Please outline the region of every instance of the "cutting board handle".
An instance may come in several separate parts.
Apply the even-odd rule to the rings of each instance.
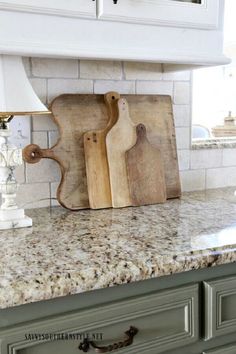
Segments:
[[[23,159],[28,163],[29,163],[33,164],[38,162],[43,158],[48,158],[52,159],[57,160],[54,155],[54,153],[52,150],[48,149],[41,149],[38,145],[34,144],[30,144],[23,149]]]
[[[146,140],[147,139],[146,134],[146,129],[145,125],[140,123],[140,125],[139,123],[136,127],[137,141],[137,143],[142,140]]]

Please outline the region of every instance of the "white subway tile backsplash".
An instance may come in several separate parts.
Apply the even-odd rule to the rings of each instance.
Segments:
[[[73,94],[77,93],[86,94],[93,93],[93,81],[91,80],[61,79],[49,79],[48,82],[48,101],[50,102],[56,97],[61,94],[65,94],[65,93],[69,94]]]
[[[191,159],[190,168],[193,169],[200,169],[205,168],[220,167],[222,164],[222,150],[220,149],[208,149],[204,150],[203,149],[199,150],[192,150],[191,153]]]
[[[19,206],[20,207],[24,207],[25,209],[36,208],[45,207],[49,205],[50,205],[50,194],[49,183],[34,183],[30,184],[21,184],[17,193],[17,202]]]
[[[233,149],[224,149],[223,152],[223,166],[236,166],[236,149],[231,148]]]
[[[155,94],[168,95],[172,95],[173,93],[173,82],[169,81],[137,81],[136,86],[136,93],[139,94]]]
[[[31,77],[30,82],[35,92],[40,99],[44,104],[47,102],[47,86],[46,79],[32,78]]]
[[[116,81],[96,80],[94,83],[94,93],[97,94],[103,94],[110,91],[116,91],[122,94],[134,94],[135,92],[135,82],[131,81]]]
[[[33,131],[46,131],[57,130],[58,128],[52,117],[52,115],[35,115],[37,116],[33,116],[32,123]]]
[[[115,61],[89,61],[81,60],[80,63],[80,78],[85,79],[100,79],[117,80],[121,80],[122,78],[122,67],[121,62]]]
[[[174,82],[174,103],[177,104],[190,104],[190,82]]]
[[[204,169],[202,170],[195,170],[181,171],[180,174],[181,183],[182,191],[185,192],[191,191],[204,190],[205,188],[205,171]]]
[[[54,182],[50,183],[50,188],[51,202],[51,206],[58,206],[60,205],[58,201],[57,200],[57,191],[59,184],[59,182]]]
[[[42,131],[34,132],[33,130],[32,135],[32,143],[35,144],[39,145],[41,149],[42,148],[48,148],[48,138],[46,130],[45,132],[40,132]]]
[[[174,103],[173,107],[173,111],[175,124],[176,127],[190,127],[191,124],[190,107],[189,105],[175,105]]]
[[[33,58],[31,59],[32,63],[32,72],[33,76],[39,77],[50,78],[78,78],[79,74],[79,65],[78,60],[59,59],[47,58]]]
[[[52,182],[59,181],[60,177],[60,170],[59,166],[56,161],[55,161],[48,159],[42,159],[41,161],[35,164],[27,164],[26,167],[26,181],[27,183],[48,182]]]
[[[180,149],[190,149],[190,128],[186,127],[176,127],[176,136],[177,148]]]
[[[51,147],[55,145],[58,140],[59,136],[59,131],[52,131],[48,132],[49,147]]]
[[[190,151],[188,150],[178,150],[178,155],[179,169],[180,171],[187,170],[189,169],[190,163]]]
[[[14,175],[18,183],[23,184],[21,183],[25,183],[25,163],[24,163],[21,165],[16,167],[15,172],[14,170]]]
[[[110,61],[94,61],[62,59],[23,58],[24,64],[28,75],[36,92],[44,103],[49,103],[58,95],[66,93],[95,93],[102,94],[109,91],[114,90],[124,94],[156,94],[171,95],[173,99],[173,108],[176,130],[176,135],[181,182],[183,191],[189,191],[236,185],[236,149],[210,150],[191,150],[191,113],[190,109],[191,97],[191,71],[174,71],[173,66],[150,63],[142,63]],[[26,205],[27,208],[46,206],[50,205],[49,197],[55,198],[60,178],[60,169],[56,162],[43,159],[40,163],[32,165],[27,164],[16,169],[16,176],[21,185],[18,196],[18,200],[22,205],[25,201],[32,203]],[[41,148],[50,147],[56,143],[58,136],[58,128],[49,114],[45,116],[33,116],[32,122],[32,142],[38,144]],[[58,205],[58,201],[52,200],[51,205]]]
[[[162,65],[158,63],[154,63],[136,62],[125,62],[124,64],[124,68],[125,78],[128,80],[161,80],[163,75],[162,72]]]
[[[183,81],[188,81],[190,80],[191,72],[188,70],[178,71],[180,70],[172,71],[168,71],[168,65],[165,65],[164,63],[163,74],[163,80]]]
[[[206,188],[216,188],[232,186],[236,186],[236,168],[235,166],[233,167],[224,167],[212,169],[208,169],[206,172]]]

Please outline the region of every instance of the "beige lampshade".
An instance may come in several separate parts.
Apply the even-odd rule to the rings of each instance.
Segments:
[[[0,55],[0,115],[20,115],[39,114],[43,114],[50,113],[47,108],[40,100],[35,93],[29,81],[27,76],[22,62],[22,58],[18,56]]]

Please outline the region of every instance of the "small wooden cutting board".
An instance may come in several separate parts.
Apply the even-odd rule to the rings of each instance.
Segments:
[[[60,184],[57,190],[57,198],[61,205],[70,210],[76,210],[89,208],[89,203],[84,152],[84,133],[93,130],[100,130],[106,127],[110,118],[108,115],[111,109],[107,109],[106,104],[108,99],[105,100],[103,95],[66,94],[59,96],[52,101],[51,108],[53,115],[52,117],[59,128],[60,135],[56,144],[49,149],[42,149],[38,146],[33,144],[29,145],[24,149],[23,153],[25,161],[29,163],[34,163],[38,162],[43,158],[49,158],[55,160],[59,164],[61,171],[61,179]],[[115,99],[108,103],[115,106]]]
[[[134,206],[138,206],[151,204],[162,203],[166,201],[166,192],[165,175],[160,150],[150,144],[146,135],[146,128],[142,123],[136,126],[137,139],[136,144],[129,150],[125,154],[126,160],[130,194],[132,205]]]
[[[125,152],[131,148],[135,144],[136,140],[136,131],[135,126],[131,120],[129,115],[128,102],[124,99],[118,99],[118,121],[108,133],[106,139],[107,152],[109,169],[111,189],[112,201],[112,206],[116,208],[128,206],[132,206],[129,190],[127,171],[126,167]]]
[[[108,113],[109,119],[107,126],[104,129],[91,131],[84,134],[84,147],[86,168],[89,202],[91,208],[95,209],[112,207],[112,202],[107,155],[106,142],[106,138],[107,134],[116,122],[118,118],[118,113],[116,104],[111,104],[112,101],[117,101],[120,97],[119,93],[114,92],[110,92],[104,96],[106,104],[109,111]]]

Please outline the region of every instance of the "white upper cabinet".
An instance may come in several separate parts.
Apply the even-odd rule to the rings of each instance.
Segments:
[[[76,17],[81,17],[96,18],[96,1],[90,0],[8,0],[4,1],[0,1],[0,9],[26,12],[46,14]]]
[[[219,17],[219,0],[202,0],[197,3],[197,1],[193,2],[189,1],[173,0],[117,0],[117,4],[114,0],[99,0],[99,16],[101,19],[126,22],[135,23],[139,23],[155,25],[159,25],[207,29],[212,29],[217,28]]]
[[[61,57],[95,59],[145,61],[183,65],[211,65],[226,64],[228,60],[223,53],[223,28],[224,0],[203,0],[199,1],[177,0],[118,0],[116,5],[113,0],[6,0],[0,2],[0,53],[27,56]]]

